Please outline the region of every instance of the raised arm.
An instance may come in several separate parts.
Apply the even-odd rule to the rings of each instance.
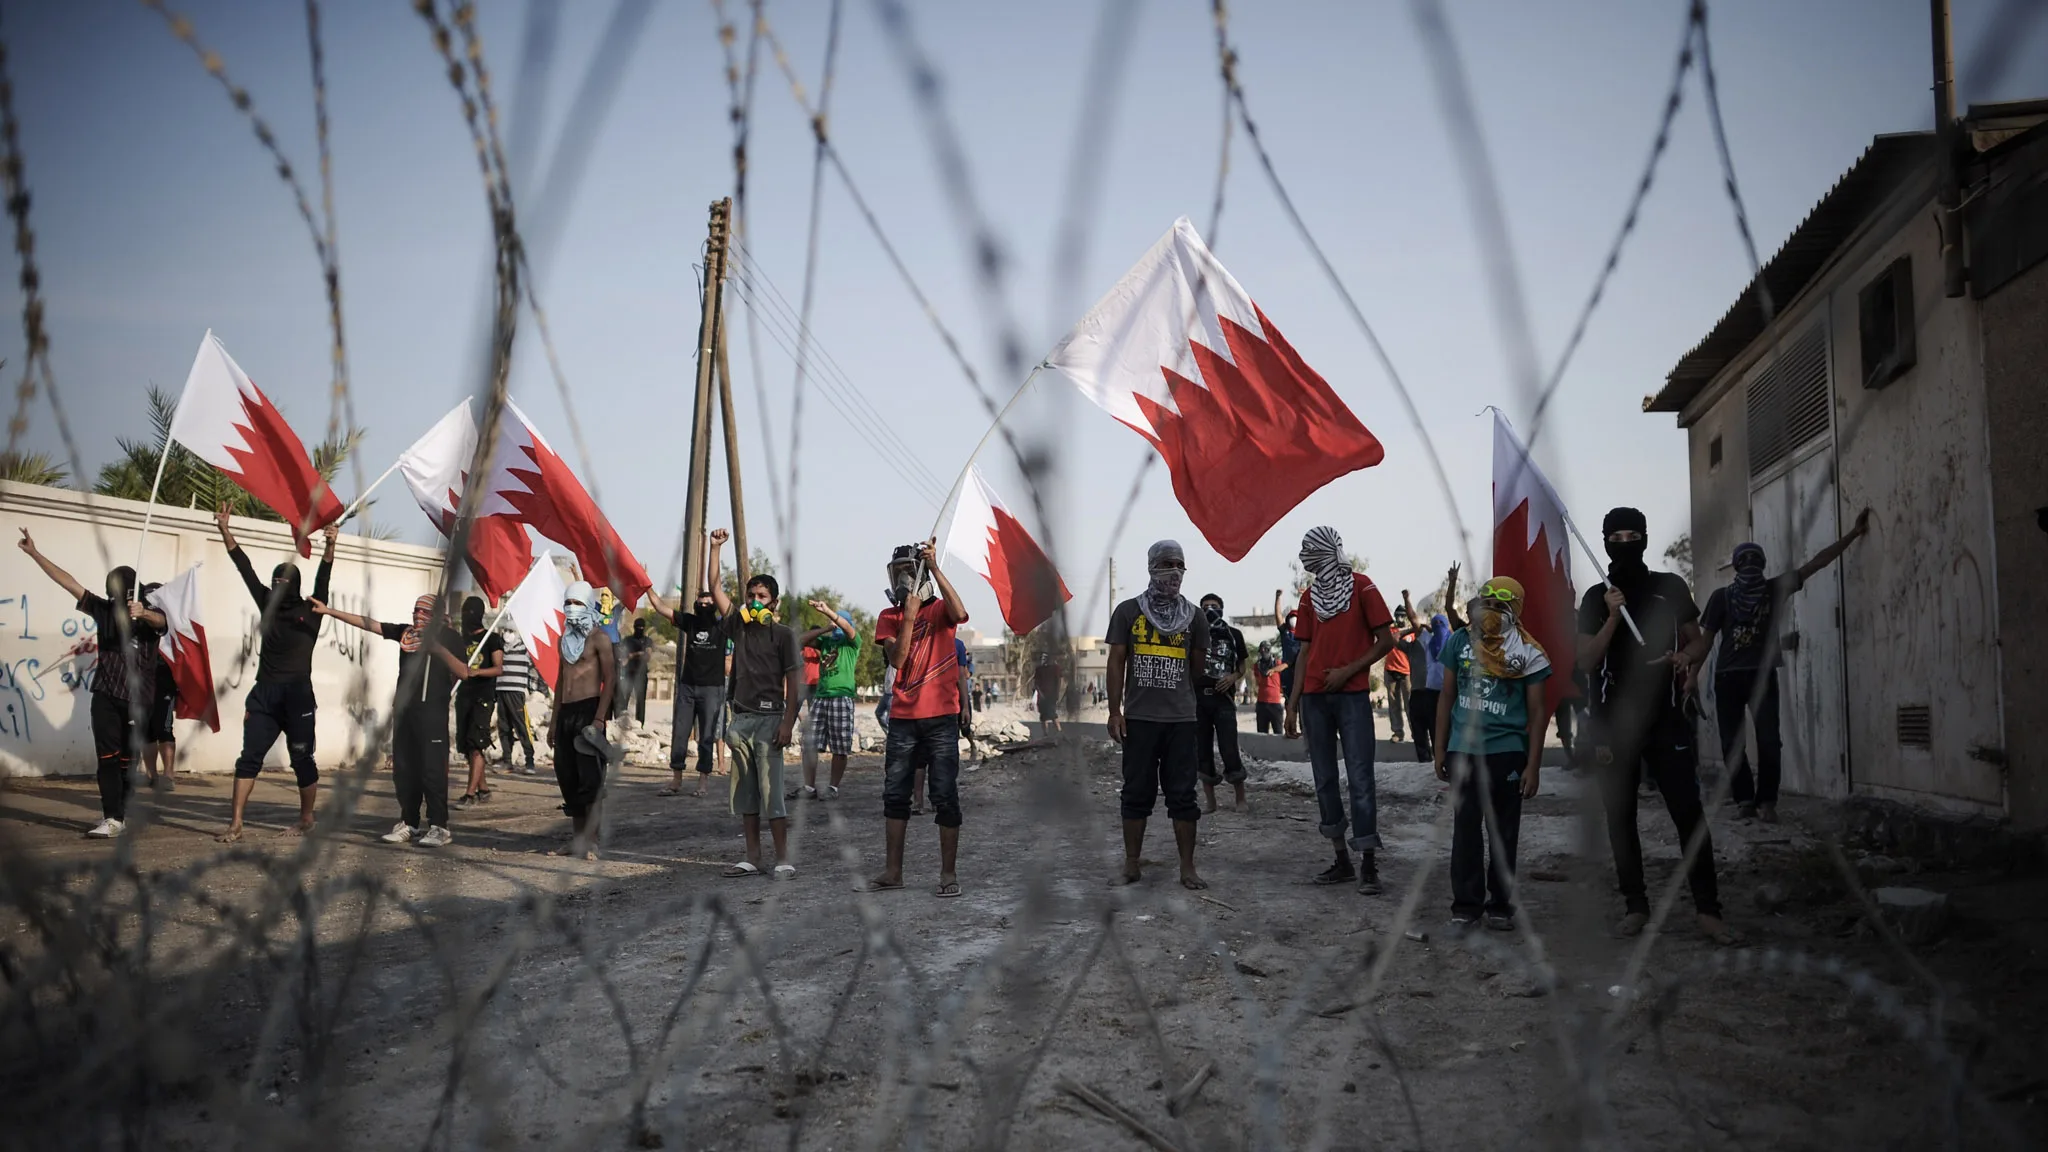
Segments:
[[[230,528],[230,516],[228,502],[222,501],[218,506],[215,518],[220,536],[231,560],[260,611],[268,611],[270,590],[267,584],[258,577],[246,553],[241,549]]]
[[[919,545],[919,557],[929,574],[934,578],[952,623],[957,624],[968,620],[968,613],[964,604],[937,563],[934,537]]]
[[[1803,584],[1822,571],[1840,557],[1856,539],[1867,533],[1871,511],[1866,508],[1860,513],[1851,529],[1835,542],[1822,550],[1797,569],[1798,582]]]
[[[87,594],[86,589],[65,570],[40,553],[33,541],[28,529],[24,526],[20,531],[19,547],[40,567],[42,571],[61,587],[75,600],[83,599]]]
[[[332,570],[339,531],[339,524],[328,524],[323,530],[324,542],[321,560],[317,568],[312,597],[324,600],[329,596]]]
[[[1273,611],[1274,625],[1277,629],[1285,626],[1285,617],[1283,601],[1283,590],[1275,589]]]
[[[648,605],[659,617],[675,624],[675,613],[669,604],[653,589],[649,588],[644,595]]]
[[[722,548],[729,538],[727,529],[719,528],[712,531],[709,536],[710,546],[707,550],[705,578],[719,614],[722,618],[732,611],[732,598],[726,594],[720,574]]]

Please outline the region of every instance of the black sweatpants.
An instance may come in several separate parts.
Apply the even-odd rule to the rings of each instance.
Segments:
[[[1419,760],[1426,763],[1434,763],[1434,735],[1436,718],[1441,689],[1413,688],[1409,695],[1408,714],[1410,733],[1413,738]]]
[[[234,767],[237,779],[256,779],[260,774],[264,760],[280,734],[284,735],[288,757],[298,788],[305,789],[317,783],[318,775],[314,759],[317,704],[310,679],[284,682],[257,682],[245,698],[244,745]]]
[[[590,697],[583,700],[559,704],[553,753],[557,781],[568,814],[573,818],[584,817],[599,799],[604,784],[605,764],[599,755],[581,750],[576,745],[576,736],[596,719],[598,697]]]
[[[126,806],[133,790],[132,767],[139,732],[134,723],[134,716],[130,702],[95,691],[91,696],[90,721],[97,761],[96,776],[104,819],[125,821]]]
[[[422,829],[421,818],[423,804],[427,825],[447,828],[449,820],[448,795],[448,761],[449,727],[446,712],[415,707],[402,713],[394,727],[393,760],[394,784],[403,823],[417,830]]]
[[[1775,670],[1760,676],[1754,669],[1721,672],[1715,679],[1717,721],[1725,764],[1733,764],[1741,756],[1743,764],[1733,773],[1730,795],[1738,804],[1776,804],[1782,776],[1782,746],[1778,685]],[[1754,775],[1741,738],[1742,721],[1761,680],[1763,688],[1753,712],[1757,751]]]
[[[1235,784],[1245,780],[1246,773],[1239,750],[1235,703],[1230,696],[1203,690],[1197,696],[1196,738],[1198,745],[1197,772],[1202,783],[1213,785],[1220,779]],[[1219,778],[1215,762],[1219,750],[1223,765],[1222,773]]]
[[[1387,693],[1389,719],[1394,741],[1399,742],[1404,739],[1404,723],[1411,714],[1410,706],[1412,701],[1408,673],[1385,672],[1383,678]]]
[[[1161,791],[1171,820],[1197,821],[1201,810],[1196,798],[1197,764],[1196,736],[1198,721],[1162,722],[1128,719],[1123,750],[1123,785],[1120,796],[1122,819],[1141,820],[1149,817]]]
[[[534,762],[534,747],[528,727],[524,693],[499,693],[496,711],[499,741],[503,749],[502,759],[509,762],[515,741],[524,747],[527,767],[531,767]]]
[[[1284,706],[1278,702],[1259,701],[1255,706],[1255,720],[1257,733],[1281,734],[1284,723]]]
[[[1476,918],[1482,913],[1512,917],[1511,879],[1514,873],[1522,801],[1521,786],[1528,755],[1525,749],[1479,756],[1452,752],[1449,767],[1457,787],[1454,802],[1454,824],[1450,866],[1453,916]]]
[[[1687,717],[1673,708],[1632,732],[1618,732],[1612,720],[1602,720],[1603,741],[1595,753],[1617,879],[1629,913],[1649,913],[1637,820],[1640,776],[1645,770],[1655,782],[1683,844],[1688,843],[1697,829],[1706,838],[1688,876],[1696,911],[1703,915],[1721,915],[1711,838],[1706,832],[1697,769],[1697,757]]]

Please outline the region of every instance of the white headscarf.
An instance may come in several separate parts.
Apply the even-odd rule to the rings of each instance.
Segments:
[[[1193,618],[1196,606],[1180,593],[1184,573],[1185,561],[1184,551],[1177,541],[1163,540],[1152,545],[1148,552],[1147,563],[1149,578],[1148,586],[1137,598],[1142,613],[1157,631],[1163,634],[1175,634],[1187,629]],[[1168,561],[1181,561],[1182,569],[1161,568],[1161,563]]]
[[[572,664],[580,660],[585,650],[589,633],[596,624],[595,615],[590,606],[592,590],[588,582],[578,581],[567,586],[565,594],[564,628],[560,643],[560,653],[566,662]]]
[[[1304,570],[1311,574],[1310,594],[1312,606],[1319,620],[1328,620],[1343,613],[1350,607],[1354,588],[1353,572],[1343,550],[1341,538],[1333,527],[1319,526],[1305,534],[1299,553],[1299,560]]]

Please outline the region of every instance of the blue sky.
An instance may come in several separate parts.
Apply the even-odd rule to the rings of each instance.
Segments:
[[[56,369],[88,471],[113,457],[115,435],[141,433],[144,385],[179,386],[209,326],[311,442],[328,419],[326,312],[314,253],[289,194],[216,84],[152,13],[116,0],[10,7],[5,22]],[[1412,389],[1483,568],[1489,531],[1489,429],[1481,409],[1510,395],[1467,205],[1408,5],[1270,1],[1232,6],[1242,81],[1281,175]],[[542,268],[542,292],[592,458],[582,462],[528,325],[513,379],[514,395],[579,470],[647,568],[672,580],[682,511],[705,206],[733,185],[723,61],[709,4],[659,2],[646,22]],[[1220,101],[1207,3],[1141,3],[1114,104],[1089,116],[1099,142],[1086,250],[1070,284],[1055,284],[1054,254],[1099,6],[1051,1],[1028,5],[909,3],[915,34],[940,69],[945,110],[962,134],[978,203],[1004,244],[1010,312],[1035,358],[1180,214],[1206,228],[1217,164]],[[325,25],[345,315],[365,473],[371,477],[473,387],[490,238],[475,161],[453,92],[410,4],[328,4]],[[1601,262],[1648,149],[1681,34],[1684,3],[1460,3],[1449,6],[1495,166],[1542,361],[1553,360]],[[1638,405],[1732,302],[1748,275],[1695,82],[1636,237],[1559,395],[1545,461],[1569,504],[1588,523],[1614,502],[1644,507],[1658,549],[1687,522],[1682,432]],[[1216,252],[1388,448],[1384,465],[1336,481],[1292,513],[1235,566],[1205,548],[1154,468],[1115,553],[1128,591],[1150,541],[1172,535],[1190,548],[1189,591],[1220,591],[1239,612],[1266,604],[1308,526],[1335,524],[1387,593],[1432,587],[1461,545],[1412,427],[1357,330],[1291,230],[1239,132]],[[1722,0],[1711,17],[1727,129],[1760,248],[1768,255],[1874,136],[1932,124],[1924,0]],[[819,343],[941,482],[952,481],[987,418],[837,183],[827,177],[813,324]],[[908,81],[871,3],[848,2],[830,123],[842,155],[907,261],[997,393],[1010,390]],[[926,534],[935,513],[812,387],[804,409],[794,562],[801,583],[828,582],[875,608],[888,547]],[[1055,455],[1052,537],[1078,604],[1087,603],[1144,443],[1054,380],[1042,379],[1013,417],[1018,434]],[[194,2],[184,8],[311,180],[317,171],[305,26],[298,5]],[[759,79],[750,178],[750,251],[792,302],[802,288],[812,155],[808,126],[773,68]],[[732,344],[752,535],[781,559],[762,429],[786,483],[793,362],[764,342],[758,388],[743,323]],[[1955,0],[1962,101],[2048,96],[2048,21],[2038,21],[1996,89],[1974,86],[1967,61],[1996,5]],[[564,3],[538,149],[514,164],[546,171],[564,111],[611,8]],[[768,15],[815,96],[828,7],[822,1],[768,5]],[[488,3],[481,23],[498,95],[512,104],[525,4]],[[433,531],[394,480],[374,515],[423,544]],[[1012,464],[992,449],[986,475],[1014,507],[1026,501]],[[994,598],[971,576],[959,580],[979,624],[995,628]],[[37,402],[28,447],[62,451],[47,405]],[[18,323],[0,336],[11,372],[22,364]],[[9,274],[0,307],[18,317],[21,298]]]

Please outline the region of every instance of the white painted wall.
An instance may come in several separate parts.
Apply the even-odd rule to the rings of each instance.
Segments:
[[[135,563],[145,504],[59,489],[0,482],[0,521],[6,525],[7,546],[0,550],[0,775],[90,774],[95,766],[84,677],[96,657],[91,622],[16,544],[19,527],[29,528],[41,552],[91,590],[100,590],[109,567]],[[221,545],[210,513],[158,507],[138,572],[142,582],[168,581],[195,562],[202,563],[203,619],[208,631],[222,727],[217,735],[195,720],[176,723],[181,770],[229,771],[240,750],[243,700],[254,678],[258,609]],[[363,733],[388,715],[397,674],[397,646],[331,620],[324,623],[312,670],[319,707],[315,757],[323,769],[341,765],[362,752]],[[332,604],[382,620],[409,621],[414,599],[439,585],[440,551],[344,535],[339,540],[330,593]],[[298,560],[287,531],[275,522],[236,518],[232,529],[260,575],[284,559]],[[318,562],[317,539],[314,557],[299,561],[309,594]],[[278,740],[267,763],[284,765],[283,740]]]

